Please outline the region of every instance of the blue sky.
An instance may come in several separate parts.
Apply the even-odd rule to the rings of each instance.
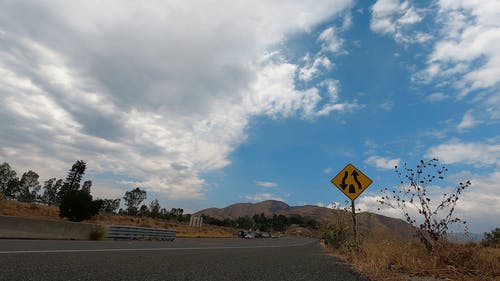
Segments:
[[[136,185],[148,190],[148,199],[158,198],[165,208],[180,207],[190,211],[242,202],[257,202],[268,199],[282,200],[291,205],[315,204],[325,206],[344,202],[345,198],[329,181],[348,163],[352,163],[373,179],[374,183],[356,202],[360,209],[395,216],[399,213],[389,209],[376,210],[379,187],[394,186],[399,182],[392,168],[405,162],[415,166],[420,159],[439,158],[449,169],[447,179],[434,187],[438,190],[447,190],[463,180],[471,180],[473,184],[459,203],[456,214],[468,220],[472,231],[483,232],[497,227],[500,207],[500,135],[500,50],[500,3],[496,1],[420,1],[398,0],[344,1],[217,1],[200,3],[195,1],[150,1],[146,3],[39,1],[2,3],[0,20],[0,96],[4,102],[0,105],[0,159],[11,164],[20,173],[31,168],[39,172],[42,180],[63,176],[75,160],[82,159],[88,163],[87,177],[94,181],[93,194],[98,197],[118,198]]]

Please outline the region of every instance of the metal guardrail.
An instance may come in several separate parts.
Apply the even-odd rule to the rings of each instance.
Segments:
[[[143,227],[122,226],[116,225],[112,225],[107,227],[106,238],[108,238],[116,240],[120,239],[133,240],[152,240],[173,241],[176,236],[176,231],[169,229],[163,229]]]

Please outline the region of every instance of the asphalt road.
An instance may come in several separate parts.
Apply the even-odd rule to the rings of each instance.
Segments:
[[[251,240],[233,239],[177,239],[173,242],[127,241],[70,241],[0,240],[0,280],[223,280],[240,281],[275,280],[365,280],[339,260],[325,253],[317,240],[305,239],[279,238],[281,239],[255,239]]]

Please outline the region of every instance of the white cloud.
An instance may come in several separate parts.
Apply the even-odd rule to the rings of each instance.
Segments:
[[[267,193],[259,193],[257,194],[249,195],[245,195],[244,198],[257,202],[268,200],[273,200],[282,201],[286,201],[281,197],[277,196],[273,194]]]
[[[406,43],[410,43],[417,42],[421,43],[429,40],[433,37],[428,34],[421,32],[416,32],[409,30],[412,26],[422,21],[423,17],[415,7],[411,5],[411,2],[407,0],[402,1],[400,0],[378,0],[371,8],[372,15],[370,23],[370,27],[373,31],[381,34],[393,36],[396,41]]]
[[[315,113],[315,116],[325,116],[333,112],[337,111],[338,112],[351,112],[355,110],[358,110],[364,107],[364,105],[359,104],[357,100],[352,101],[354,102],[348,103],[350,102],[338,103],[330,103],[323,106],[320,110]]]
[[[332,172],[332,168],[330,167],[325,168],[323,171],[325,174],[331,174]]]
[[[426,95],[426,100],[430,102],[436,102],[444,100],[448,98],[448,96],[440,92],[435,92],[437,93],[433,93],[427,96]]]
[[[325,56],[321,56],[317,57],[313,60],[311,60],[307,55],[304,59],[305,63],[305,65],[299,69],[299,75],[298,73],[299,79],[300,79],[304,81],[309,81],[314,78],[320,73],[320,68],[329,69],[333,66],[333,63]]]
[[[304,62],[303,66],[299,69],[298,78],[305,82],[311,82],[311,80],[321,77],[323,80],[315,84],[315,89],[320,88],[324,88],[328,94],[330,102],[324,103],[322,107],[312,114],[307,114],[303,116],[311,119],[318,117],[328,115],[332,112],[347,112],[356,110],[364,106],[359,104],[356,100],[349,102],[339,102],[340,82],[332,78],[322,78],[322,70],[329,70],[335,66],[329,57],[332,55],[344,55],[349,53],[343,48],[344,40],[341,36],[343,32],[347,31],[352,26],[352,17],[350,13],[344,13],[343,20],[341,27],[331,26],[327,27],[321,32],[317,38],[317,42],[321,45],[321,49],[311,58],[309,53],[302,59]],[[314,100],[315,104],[320,101]],[[311,109],[316,106],[312,106]]]
[[[404,14],[398,19],[397,20],[398,23],[405,25],[409,25],[417,23],[421,21],[423,19],[422,18],[416,11],[414,7],[409,7],[409,8],[405,10]]]
[[[489,114],[491,119],[494,120],[500,120],[500,110],[498,110],[498,109],[500,105],[500,95],[496,94],[492,94],[484,101],[483,105],[483,111],[488,114]]]
[[[335,54],[340,54],[345,53],[345,50],[343,50],[343,46],[344,42],[342,38],[340,38],[338,33],[335,27],[331,26],[322,31],[320,35],[318,37],[318,42],[322,43],[322,50],[327,52],[331,52]]]
[[[255,181],[255,184],[258,186],[269,188],[277,187],[278,185],[278,183],[277,182],[269,181]]]
[[[333,202],[326,205],[325,204],[321,202],[318,202],[314,205],[321,207],[323,207],[331,209],[339,209],[341,206],[342,205],[338,202]]]
[[[500,100],[497,96],[500,79],[500,51],[497,47],[500,43],[500,3],[496,1],[481,0],[477,1],[447,0],[437,1],[437,12],[427,9],[420,9],[416,8],[417,1],[403,0],[378,0],[372,7],[371,29],[376,32],[393,36],[396,42],[406,44],[427,42],[432,48],[432,52],[427,56],[425,68],[416,72],[411,80],[419,82],[428,83],[433,82],[440,87],[451,86],[456,89],[456,98],[461,99],[471,92],[482,91],[473,100],[483,113],[480,118],[497,122],[499,118],[498,109],[500,105]],[[440,101],[453,96],[435,93],[428,96],[426,100],[431,102]],[[420,24],[424,18],[434,16],[425,25]],[[423,31],[432,28],[432,34]],[[483,119],[480,123],[488,123]]]
[[[478,121],[473,117],[471,109],[464,114],[464,115],[461,121],[457,126],[457,129],[461,131],[468,129],[474,128],[478,123]]]
[[[399,210],[388,207],[379,203],[379,200],[381,200],[381,196],[376,196],[364,195],[366,196],[361,196],[357,199],[355,207],[363,212],[372,212],[395,218],[404,218]]]
[[[424,135],[439,139],[444,139],[447,135],[448,134],[447,130],[441,130],[437,129],[439,130],[430,130],[424,133]]]
[[[33,169],[39,171],[42,178],[64,175],[75,160],[82,159],[88,161],[89,175],[110,172],[126,177],[129,183],[166,194],[170,198],[202,198],[204,190],[201,174],[227,166],[230,162],[228,155],[245,140],[248,120],[254,116],[265,115],[277,118],[298,114],[306,119],[326,114],[333,110],[344,111],[353,106],[348,104],[319,106],[324,98],[315,87],[297,91],[294,80],[298,67],[281,58],[276,49],[286,36],[295,32],[308,31],[319,23],[338,15],[351,6],[351,1],[304,1],[257,1],[242,4],[231,1],[220,1],[215,3],[150,1],[146,4],[111,2],[96,4],[90,1],[71,2],[59,1],[47,3],[35,2],[25,5],[0,5],[1,46],[0,51],[0,126],[0,157],[22,170]],[[33,17],[23,17],[28,11]]]
[[[425,73],[429,79],[441,78],[452,82],[455,87],[463,90],[462,95],[474,89],[482,89],[494,86],[500,81],[500,52],[497,47],[500,43],[500,3],[496,1],[486,1],[439,1],[439,12],[437,16],[443,26],[441,39],[435,43],[434,49],[428,60],[428,66]]]
[[[284,62],[272,62],[263,66],[259,70],[255,81],[243,99],[244,110],[247,110],[249,115],[267,115],[274,118],[281,117],[287,117],[292,115],[301,110],[301,115],[306,118],[313,117],[316,113],[316,107],[322,98],[316,88],[310,88],[303,91],[296,89],[294,79],[297,68],[295,65]]]
[[[341,204],[338,202],[331,202],[333,203],[328,203],[330,204],[326,205],[326,208],[333,209],[339,209],[341,208]]]
[[[380,106],[380,108],[387,112],[391,111],[395,104],[394,105],[394,101],[387,101],[383,103]]]
[[[470,180],[472,184],[468,189],[464,191],[458,202],[456,213],[458,217],[465,219],[468,223],[471,229],[478,232],[485,232],[490,230],[498,225],[498,218],[500,215],[500,195],[498,191],[500,188],[500,171],[496,171],[490,174],[472,174],[466,173],[455,176],[458,181]]]
[[[248,94],[244,96],[243,100],[244,108],[251,115],[267,115],[273,118],[288,117],[299,112],[302,118],[311,119],[322,116],[326,116],[332,112],[350,112],[363,107],[355,100],[351,102],[337,102],[338,81],[331,79],[327,79],[320,83],[319,86],[326,86],[329,100],[320,106],[320,102],[324,100],[319,91],[315,86],[305,90],[296,90],[294,78],[298,66],[281,61],[279,57],[270,56],[259,69],[255,82],[250,88]]]
[[[106,186],[101,184],[96,184],[96,182],[93,182],[93,185],[91,189],[91,193],[94,198],[116,199],[121,199],[124,195],[126,191],[119,189],[111,187]]]
[[[480,173],[472,173],[465,171],[459,174],[448,176],[454,185],[459,182],[470,180],[473,184],[464,191],[459,200],[456,210],[456,215],[461,218],[467,221],[472,231],[479,232],[489,231],[491,227],[495,225],[500,214],[500,196],[497,191],[500,187],[500,171],[497,170],[500,165],[500,145],[497,139],[492,140],[483,142],[461,142],[456,140],[432,147],[427,152],[425,157],[430,158],[437,158],[444,164],[461,164],[472,165],[483,168]],[[440,200],[439,197],[434,196],[434,200]]]
[[[371,156],[364,161],[364,162],[370,165],[374,166],[379,169],[394,169],[395,166],[399,166],[400,160],[399,158],[395,158],[393,159],[377,156]]]
[[[424,157],[431,158],[438,158],[442,163],[447,164],[461,163],[464,164],[471,164],[476,166],[495,165],[500,166],[500,143],[472,142],[464,142],[454,141],[451,142],[435,146],[429,149]]]
[[[332,79],[325,79],[327,80],[323,80],[319,85],[320,86],[325,87],[328,93],[330,102],[335,102],[339,99],[340,83],[338,80]]]
[[[413,38],[414,41],[418,43],[424,43],[429,41],[433,39],[434,37],[431,35],[427,33],[420,32],[416,32]]]

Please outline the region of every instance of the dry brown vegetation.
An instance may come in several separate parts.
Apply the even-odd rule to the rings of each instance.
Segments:
[[[475,280],[479,281],[500,280],[500,249],[484,247],[474,243],[462,244],[456,244],[448,243],[443,245],[433,254],[429,254],[422,244],[397,238],[388,239],[387,236],[366,238],[362,243],[359,251],[343,249],[333,252],[343,257],[357,270],[361,272],[373,280]],[[436,279],[424,279],[429,277]]]
[[[15,216],[20,216],[32,218],[48,219],[52,219],[59,220],[59,211],[58,207],[51,206],[47,206],[31,203],[27,203],[15,201],[4,201],[0,200],[0,215]]]
[[[177,233],[177,237],[208,237],[212,238],[219,237],[236,237],[236,230],[228,227],[206,226],[199,228],[189,227],[188,223],[183,223],[173,220],[165,221],[167,220],[154,219],[147,217],[134,217],[122,215],[102,214],[83,222],[106,225],[125,225],[134,226],[151,227],[175,229]],[[14,201],[0,201],[0,215],[15,216],[54,220],[66,220],[59,218],[59,211],[58,207],[41,205],[37,204]]]

